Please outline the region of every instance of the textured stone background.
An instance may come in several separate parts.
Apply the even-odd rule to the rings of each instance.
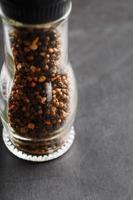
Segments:
[[[51,200],[133,200],[133,0],[82,0],[73,0],[73,11],[70,20],[70,32],[69,36],[70,42],[70,58],[73,64],[77,80],[79,93],[79,105],[75,124],[77,136],[72,149],[64,156],[52,162],[40,164],[29,163],[18,159],[8,152],[3,143],[0,136],[0,200],[40,200],[44,199]],[[2,39],[0,34],[0,64],[2,64],[3,56]]]

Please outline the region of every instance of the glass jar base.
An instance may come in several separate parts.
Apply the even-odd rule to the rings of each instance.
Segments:
[[[28,154],[22,151],[15,147],[13,143],[12,143],[10,139],[9,134],[4,128],[3,131],[3,139],[5,144],[9,151],[15,155],[16,156],[20,158],[28,161],[39,162],[43,162],[52,160],[57,158],[61,156],[68,151],[71,146],[73,143],[75,136],[75,131],[73,126],[70,131],[69,136],[66,142],[56,151],[48,155],[34,155]]]

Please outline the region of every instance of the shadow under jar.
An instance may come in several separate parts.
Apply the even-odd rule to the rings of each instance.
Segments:
[[[0,80],[0,96],[0,111],[2,122],[4,127],[3,134],[3,138],[6,145],[11,152],[17,156],[24,159],[34,161],[44,161],[53,159],[58,157],[65,153],[70,147],[73,142],[75,133],[73,126],[77,103],[77,93],[74,75],[68,57],[68,17],[71,10],[71,1],[67,0],[43,1],[32,0],[32,6],[24,0],[11,2],[10,0],[2,0],[1,3],[2,16],[4,31],[5,63],[2,68]],[[13,5],[14,12],[11,10]]]

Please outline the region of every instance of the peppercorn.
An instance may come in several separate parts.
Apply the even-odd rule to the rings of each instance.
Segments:
[[[35,127],[36,126],[32,123],[29,123],[27,127],[30,129],[34,129]]]
[[[46,79],[46,77],[45,76],[41,76],[41,78],[40,76],[38,81],[41,83],[45,81]]]
[[[10,40],[11,44],[14,63],[16,69],[14,77],[14,80],[9,99],[8,117],[11,126],[18,135],[33,139],[38,138],[44,140],[45,136],[50,137],[54,132],[61,128],[67,119],[69,115],[70,98],[69,83],[68,74],[59,70],[61,54],[61,39],[59,34],[57,30],[50,29],[46,29],[38,28],[39,29],[17,27],[11,32],[10,36]],[[63,140],[61,137],[60,139],[54,140],[54,144],[43,142],[43,148],[45,145],[45,152],[49,152],[48,147],[55,145],[55,149],[60,145]],[[24,148],[28,152],[29,149],[34,152],[38,153],[43,154],[44,148],[39,152],[31,146],[31,147],[26,147],[21,144],[19,148]],[[38,141],[38,145],[40,144]]]

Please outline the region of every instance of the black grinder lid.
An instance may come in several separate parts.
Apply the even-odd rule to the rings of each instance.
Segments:
[[[56,20],[62,17],[67,13],[71,6],[71,0],[0,0],[0,3],[1,9],[4,15],[12,19],[23,23],[32,24],[46,23],[52,21]]]

